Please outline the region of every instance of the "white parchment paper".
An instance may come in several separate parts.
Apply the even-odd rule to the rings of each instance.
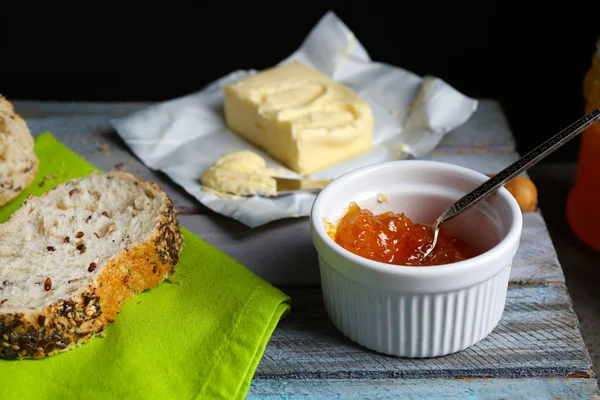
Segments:
[[[419,158],[434,149],[445,134],[467,121],[477,108],[477,101],[462,94],[440,79],[433,77],[420,77],[404,69],[371,60],[367,52],[346,25],[333,13],[329,12],[314,27],[298,50],[280,63],[285,64],[294,60],[299,60],[351,88],[371,106],[375,120],[374,145],[372,150],[308,176],[312,178],[334,178],[361,166],[403,158],[409,155]],[[129,116],[112,120],[114,128],[132,150],[149,168],[162,171],[203,204],[216,212],[235,219],[253,228],[275,220],[308,215],[316,194],[301,193],[275,198],[252,197],[248,198],[224,199],[202,190],[199,175],[226,152],[244,149],[252,150],[265,158],[269,167],[283,170],[288,177],[300,176],[275,161],[265,153],[244,141],[226,128],[223,111],[222,85],[233,82],[257,71],[235,71],[219,79],[198,92],[141,109]]]

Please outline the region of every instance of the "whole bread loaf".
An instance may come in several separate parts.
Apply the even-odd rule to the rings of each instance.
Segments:
[[[38,170],[39,161],[34,151],[34,142],[26,123],[15,111],[12,104],[0,94],[0,206],[4,205],[19,195],[25,188],[31,184]]]
[[[154,184],[124,172],[112,171],[105,174],[94,174],[62,184],[39,197],[29,196],[7,222],[0,225],[0,359],[42,358],[72,348],[83,343],[102,332],[109,323],[113,322],[123,303],[142,291],[155,286],[173,273],[182,249],[183,241],[172,203],[167,194]]]

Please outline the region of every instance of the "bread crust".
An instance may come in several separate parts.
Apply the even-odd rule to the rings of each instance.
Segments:
[[[7,313],[0,313],[0,358],[12,360],[34,358],[44,358],[75,347],[102,333],[108,324],[112,323],[125,302],[144,290],[152,288],[173,274],[183,246],[183,238],[171,201],[165,193],[166,199],[160,210],[160,218],[150,239],[138,245],[128,248],[112,257],[92,284],[73,294],[67,299],[62,299],[44,308],[39,314]],[[158,191],[163,192],[156,184],[137,178],[138,182],[149,184]]]
[[[17,184],[12,179],[4,180],[0,177],[0,206],[4,205],[15,198],[26,188],[32,183],[38,171],[39,165],[39,160],[34,150],[34,143],[29,129],[25,121],[20,115],[16,113],[12,104],[5,97],[0,94],[0,132],[12,137],[14,141],[12,147],[16,145],[21,148],[17,149],[11,148],[4,151],[19,151],[27,161],[27,165],[23,170],[14,172],[19,177]],[[8,161],[3,159],[2,150],[2,146],[0,146],[0,163]]]

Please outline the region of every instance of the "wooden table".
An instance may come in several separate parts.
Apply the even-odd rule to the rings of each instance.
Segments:
[[[473,347],[452,355],[430,359],[405,359],[382,355],[358,346],[337,331],[326,316],[321,297],[316,253],[312,245],[307,218],[278,221],[252,230],[235,221],[210,212],[159,172],[150,171],[131,153],[110,126],[110,118],[125,115],[145,105],[141,103],[63,103],[15,101],[15,107],[26,119],[35,136],[48,130],[64,143],[101,169],[107,170],[116,166],[157,182],[168,192],[180,214],[180,222],[209,243],[235,258],[264,278],[292,296],[292,312],[280,323],[266,349],[248,394],[249,399],[413,398],[434,399],[567,398],[571,399],[600,398],[589,355],[582,338],[562,270],[541,212],[525,214],[521,244],[513,265],[506,306],[501,322],[488,337]],[[465,125],[448,135],[436,150],[426,158],[466,166],[484,173],[495,173],[518,158],[513,137],[499,105],[495,101],[481,100],[479,109]]]

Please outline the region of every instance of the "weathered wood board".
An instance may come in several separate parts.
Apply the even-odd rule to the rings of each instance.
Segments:
[[[194,215],[179,215],[181,223],[211,244],[233,257],[292,296],[292,311],[278,326],[258,367],[248,398],[286,399],[305,398],[413,398],[418,399],[491,398],[596,398],[598,391],[589,355],[582,340],[577,319],[564,283],[565,279],[541,212],[525,214],[521,245],[513,263],[506,307],[502,320],[488,337],[471,348],[452,355],[431,359],[404,359],[378,354],[356,345],[334,328],[324,310],[319,286],[319,273],[307,218],[288,219],[252,229],[232,220],[210,212],[159,172],[150,171],[131,153],[109,125],[110,118],[128,114],[145,105],[141,103],[120,103],[112,104],[15,102],[16,109],[24,116],[35,135],[48,131],[99,168],[107,170],[116,166],[157,182],[169,193],[177,207]],[[465,125],[446,136],[438,148],[426,158],[465,166],[486,173],[495,173],[517,159],[514,140],[499,105],[492,101],[481,101],[478,111]],[[100,145],[106,145],[109,149],[100,152]]]
[[[329,320],[324,309],[320,290],[315,288],[282,288],[292,297],[292,313],[281,322],[271,339],[254,379],[332,379],[451,378],[466,377],[511,378],[583,376],[592,376],[592,366],[578,328],[578,322],[565,286],[561,285],[544,285],[540,286],[511,287],[507,295],[507,302],[503,316],[499,324],[488,337],[470,348],[448,356],[425,359],[413,359],[388,356],[371,351],[354,343],[337,330]]]
[[[516,399],[594,398],[598,391],[593,375],[591,362],[579,331],[577,318],[572,310],[571,302],[564,285],[510,287],[503,319],[487,338],[468,349],[448,356],[428,359],[408,359],[382,355],[364,348],[349,340],[331,324],[323,308],[320,290],[284,288],[291,296],[293,307],[291,314],[281,322],[270,341],[263,358],[257,369],[248,398],[296,399],[305,396],[312,398],[380,398],[443,399],[463,398]]]
[[[595,381],[584,379],[544,378],[533,379],[409,379],[356,380],[352,379],[332,380],[286,380],[275,386],[268,381],[254,380],[246,400],[288,400],[301,399],[322,400],[387,399],[438,400],[499,400],[503,399],[518,400],[555,400],[559,399],[580,400],[600,399]]]
[[[445,136],[435,150],[435,152],[510,152],[515,150],[516,144],[500,104],[494,101],[484,100],[480,100],[477,110],[467,122]]]
[[[27,119],[50,117],[71,117],[79,115],[92,115],[109,116],[128,115],[143,107],[150,105],[152,103],[144,102],[67,102],[43,101],[27,101],[14,100],[12,102],[15,108],[20,115]]]

